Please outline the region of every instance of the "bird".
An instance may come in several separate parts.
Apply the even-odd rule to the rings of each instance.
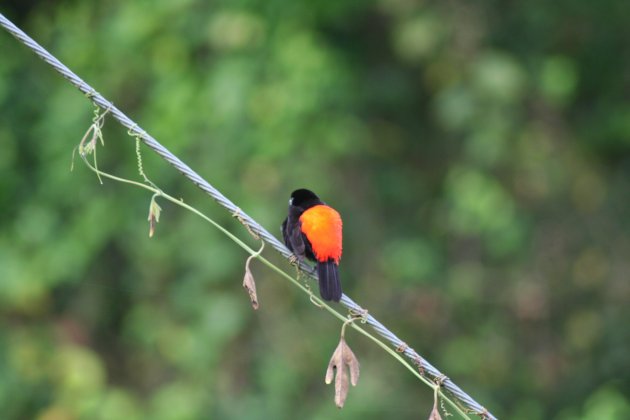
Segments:
[[[285,244],[301,262],[305,257],[316,263],[319,282],[320,295],[326,301],[332,301],[339,302],[342,295],[341,283],[339,273],[339,264],[342,253],[342,220],[340,214],[334,209],[326,204],[313,192],[307,189],[302,188],[293,191],[290,197],[287,217],[282,224],[282,232]]]

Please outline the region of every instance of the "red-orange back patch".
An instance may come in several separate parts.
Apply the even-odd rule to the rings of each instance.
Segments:
[[[313,251],[317,260],[323,262],[331,258],[338,264],[342,253],[342,220],[338,212],[329,206],[323,205],[316,205],[306,210],[300,217],[301,225],[301,229],[311,244]]]

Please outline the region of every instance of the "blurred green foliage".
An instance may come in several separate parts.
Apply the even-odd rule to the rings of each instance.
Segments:
[[[497,416],[512,419],[630,419],[630,265],[630,78],[630,3],[624,1],[437,2],[408,0],[348,1],[77,1],[3,2],[1,10],[9,17],[273,233],[278,231],[292,189],[309,186],[341,211],[345,221],[344,289]],[[351,333],[347,339],[362,363],[361,379],[340,413],[333,405],[333,390],[323,384],[326,365],[338,338],[339,324],[264,267],[253,264],[262,308],[254,314],[240,285],[246,254],[199,219],[165,202],[155,237],[149,240],[146,220],[150,199],[148,193],[108,181],[103,186],[81,164],[69,173],[71,152],[91,122],[90,102],[5,32],[0,39],[0,411],[2,418],[52,420],[78,419],[317,418],[423,418],[431,411],[432,393],[371,343]],[[157,157],[145,151],[145,172],[162,188],[196,206],[255,245],[239,224]],[[106,147],[99,150],[101,168],[122,176],[137,177],[133,140],[111,119],[105,126]],[[265,253],[288,270],[292,269],[271,251]]]

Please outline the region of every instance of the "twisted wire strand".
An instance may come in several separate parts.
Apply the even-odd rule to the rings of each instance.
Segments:
[[[183,162],[93,88],[15,25],[0,12],[0,25],[19,41],[28,47],[37,55],[51,66],[73,85],[86,95],[94,103],[104,110],[108,110],[114,118],[127,128],[132,135],[138,137],[149,147],[191,181],[239,219],[245,226],[274,248],[288,260],[293,254],[276,238]],[[460,401],[470,412],[487,419],[497,419],[495,417],[425,359],[421,356],[349,297],[344,294],[340,303],[353,313],[365,314],[365,323],[391,344],[396,349],[404,349],[403,353],[412,363],[416,365],[422,374],[431,376],[434,381],[439,380],[443,388]],[[300,262],[300,268],[315,279],[314,268]]]

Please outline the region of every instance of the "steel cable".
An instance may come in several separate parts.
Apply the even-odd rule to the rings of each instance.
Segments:
[[[288,260],[293,254],[276,238],[178,158],[99,93],[4,16],[0,12],[0,25],[52,67],[102,109],[106,110],[135,136],[141,139],[145,144],[173,166],[186,177],[239,219],[245,226],[274,248]],[[340,303],[353,313],[364,315],[365,323],[391,344],[397,351],[403,354],[425,375],[429,375],[435,381],[439,381],[444,389],[459,400],[470,412],[487,419],[495,419],[495,417],[437,369],[349,297],[344,294]],[[301,264],[301,269],[315,279],[314,269],[306,264]]]

